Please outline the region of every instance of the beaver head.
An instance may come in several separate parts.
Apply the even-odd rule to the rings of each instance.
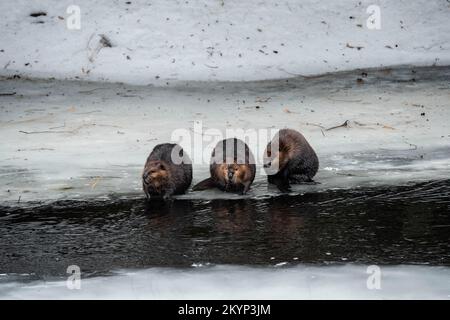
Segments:
[[[252,173],[250,168],[248,164],[228,163],[223,163],[217,166],[215,170],[215,176],[224,184],[224,188],[229,191],[234,191],[239,190],[248,185],[252,182]]]
[[[166,183],[169,177],[168,167],[164,162],[159,160],[149,161],[146,165],[144,169],[143,176],[143,182],[145,186],[150,187],[156,191],[161,191],[161,187]]]
[[[251,172],[249,166],[246,164],[228,163],[224,163],[219,165],[218,172],[219,176],[224,180],[226,188],[229,189],[234,189],[236,186],[246,184],[251,178]]]
[[[289,160],[289,151],[287,147],[281,144],[277,149],[273,150],[271,143],[269,143],[264,153],[263,166],[268,174],[275,174],[286,166]]]

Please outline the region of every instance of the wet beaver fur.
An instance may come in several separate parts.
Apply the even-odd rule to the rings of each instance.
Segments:
[[[189,157],[180,146],[176,144],[165,143],[156,145],[148,157],[142,174],[143,188],[147,198],[157,197],[166,199],[173,195],[182,194],[188,189],[192,181],[192,164]]]
[[[226,192],[238,192],[241,194],[246,194],[255,177],[256,167],[253,155],[245,142],[236,138],[230,138],[219,142],[212,152],[210,164],[210,177],[200,182],[193,187],[194,191],[216,188]]]
[[[267,146],[264,155],[264,167],[268,176],[268,182],[276,185],[281,191],[289,191],[290,184],[311,183],[315,183],[312,179],[318,171],[319,165],[318,157],[313,149],[301,133],[292,129],[281,129]],[[278,140],[278,149],[276,147]]]

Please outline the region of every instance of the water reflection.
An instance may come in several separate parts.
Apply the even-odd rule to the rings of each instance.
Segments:
[[[0,207],[0,273],[34,273],[40,276],[51,275],[63,275],[68,265],[77,264],[87,274],[106,273],[112,269],[158,266],[189,266],[196,263],[255,265],[273,265],[280,262],[326,264],[346,263],[389,264],[417,264],[450,265],[450,179],[409,186],[354,190],[339,190],[292,196],[282,196],[264,199],[220,200],[176,200],[169,203],[135,200],[119,201],[112,203],[73,203],[63,202],[32,209]]]

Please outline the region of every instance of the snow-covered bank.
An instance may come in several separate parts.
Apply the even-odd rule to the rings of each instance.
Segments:
[[[450,2],[443,0],[396,0],[382,1],[356,0],[252,1],[225,0],[221,1],[168,1],[164,0],[142,1],[107,0],[97,1],[80,0],[75,3],[81,11],[79,30],[68,30],[67,24],[74,16],[66,11],[73,1],[38,1],[18,0],[0,2],[0,75],[16,75],[45,78],[74,79],[162,85],[171,84],[179,80],[225,80],[242,81],[281,78],[371,67],[402,65],[450,65],[450,59]],[[376,19],[368,8],[372,5],[378,5],[380,10],[380,30],[368,29],[367,22]],[[112,47],[101,45],[101,35],[106,36]],[[35,17],[29,15],[38,12],[46,13]]]
[[[325,267],[303,266],[276,268],[263,268],[231,266],[220,266],[191,269],[156,268],[144,270],[121,271],[112,276],[81,279],[81,289],[69,290],[65,280],[54,281],[8,282],[8,275],[0,275],[0,299],[450,299],[450,267],[406,266],[380,266],[380,289],[376,289],[374,276],[378,275],[378,269],[372,269],[362,265],[346,265]]]
[[[363,77],[360,72],[343,73],[310,79],[240,83],[188,83],[172,88],[160,88],[99,83],[9,80],[0,82],[0,96],[0,134],[3,140],[0,146],[1,201],[13,203],[41,200],[100,198],[110,194],[141,194],[140,174],[147,155],[156,144],[170,141],[172,132],[177,129],[193,130],[194,123],[201,121],[204,128],[215,128],[223,132],[229,128],[255,129],[291,127],[304,133],[319,155],[321,166],[317,179],[321,185],[302,187],[299,191],[366,186],[447,178],[450,172],[449,149],[450,130],[449,81],[450,68],[367,70]],[[264,176],[258,175],[249,196],[262,196],[277,193],[267,189]],[[207,176],[207,166],[194,165],[194,182]],[[184,197],[219,197],[232,195],[220,193],[191,192]],[[249,145],[255,154],[260,154],[265,146]],[[347,121],[349,126],[326,131]]]

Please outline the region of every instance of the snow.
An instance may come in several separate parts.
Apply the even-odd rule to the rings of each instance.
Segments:
[[[187,269],[163,268],[152,268],[144,270],[119,270],[111,276],[89,278],[85,279],[81,275],[81,288],[71,290],[67,288],[65,279],[30,281],[8,281],[8,279],[26,278],[26,276],[0,275],[0,299],[181,299],[330,299],[450,299],[450,267],[412,266],[405,265],[393,266],[380,266],[380,289],[373,285],[367,286],[368,279],[373,273],[373,267],[349,264],[341,266],[312,266],[304,265],[277,267],[253,267],[221,265]]]
[[[62,81],[12,80],[0,82],[0,92],[16,94],[0,97],[0,132],[3,142],[0,146],[0,195],[4,203],[12,205],[34,201],[72,200],[92,198],[106,200],[110,197],[142,197],[140,174],[147,156],[156,144],[170,141],[174,130],[182,129],[193,134],[194,123],[200,121],[205,129],[215,128],[224,133],[228,128],[263,129],[294,128],[303,133],[319,155],[321,169],[315,179],[321,184],[294,188],[294,192],[300,193],[330,189],[399,184],[445,178],[450,174],[450,135],[449,80],[450,67],[427,69],[394,69],[389,72],[370,70],[362,85],[354,80],[361,75],[359,71],[329,75],[312,79],[291,79],[288,84],[283,80],[260,82],[232,83],[186,83],[167,88],[116,84]],[[265,176],[259,170],[248,197],[264,197],[278,194],[278,190],[268,189]],[[188,193],[180,198],[205,199],[240,196],[214,191]],[[194,183],[208,176],[208,163],[199,164],[194,162]],[[261,156],[265,143],[249,144],[256,157]],[[343,124],[347,119],[348,127],[331,128]],[[195,150],[185,150],[192,156]],[[413,75],[417,81],[409,81]]]
[[[225,0],[221,1],[168,1],[164,0],[142,1],[96,1],[80,0],[76,2],[81,11],[80,30],[67,29],[67,23],[73,14],[65,12],[72,3],[58,0],[42,2],[19,0],[0,2],[0,24],[2,31],[0,42],[0,75],[9,76],[18,74],[29,77],[118,82],[145,85],[150,84],[162,86],[188,80],[217,81],[244,81],[283,78],[299,75],[304,76],[360,68],[405,65],[425,66],[450,64],[450,37],[449,2],[440,0],[406,0],[374,1],[363,0],[323,1],[314,0],[294,1]],[[373,19],[368,7],[379,4],[381,29],[369,29],[366,22]],[[100,46],[101,35],[107,36],[113,47]],[[31,17],[30,13],[45,11],[47,16]]]

